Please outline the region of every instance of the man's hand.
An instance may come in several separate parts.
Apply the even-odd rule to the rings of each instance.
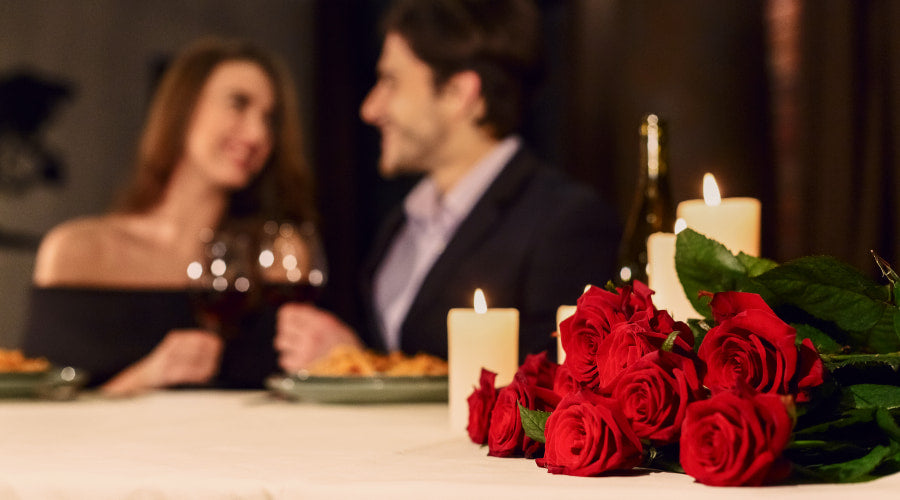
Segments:
[[[307,368],[316,360],[328,354],[335,346],[346,344],[362,347],[362,344],[352,329],[332,314],[308,304],[300,303],[287,303],[278,310],[277,329],[274,345],[279,354],[279,366],[289,374]]]

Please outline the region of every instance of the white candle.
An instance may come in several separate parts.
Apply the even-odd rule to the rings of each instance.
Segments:
[[[667,233],[659,232],[650,235],[647,242],[648,258],[648,286],[654,291],[653,300],[655,306],[659,309],[666,309],[675,320],[682,321],[692,318],[701,318],[700,314],[696,312],[686,296],[677,274],[675,263],[677,224],[676,222],[676,233]]]
[[[468,398],[479,383],[481,369],[484,368],[497,373],[496,387],[508,385],[512,380],[518,368],[518,338],[519,316],[518,310],[513,308],[497,308],[488,310],[483,293],[479,288],[475,293],[475,309],[454,308],[448,312],[448,363],[449,367],[448,388],[449,392],[448,397],[451,428],[455,431],[465,431],[468,423]]]
[[[686,200],[677,206],[677,217],[685,220],[688,227],[723,244],[733,253],[743,252],[754,257],[760,255],[761,202],[754,198],[721,198],[714,177],[708,173],[704,177],[704,200]]]
[[[557,333],[557,361],[559,364],[563,364],[565,360],[565,352],[562,346],[560,324],[563,321],[574,314],[576,310],[576,306],[572,305],[563,305],[558,308],[556,317]]]

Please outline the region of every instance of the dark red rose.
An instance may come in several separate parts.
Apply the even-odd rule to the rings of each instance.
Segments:
[[[661,346],[672,332],[678,332],[678,334],[673,349],[683,354],[693,352],[694,338],[693,333],[690,328],[686,323],[674,320],[666,310],[659,310],[651,317],[649,317],[650,329],[659,340]],[[632,319],[638,316],[637,312]]]
[[[648,334],[649,325],[645,322],[627,322],[616,325],[610,335],[605,338],[598,347],[595,360],[597,368],[597,376],[592,384],[585,386],[608,396],[611,391],[613,382],[620,373],[631,364],[642,358],[646,354],[658,350],[658,346],[653,344]]]
[[[469,410],[469,419],[467,429],[468,434],[470,438],[474,443],[482,445],[487,443],[488,431],[490,424],[490,419],[494,404],[496,401],[498,392],[495,386],[496,373],[490,371],[482,368],[480,379],[480,385],[467,399]]]
[[[617,324],[633,320],[636,317],[656,319],[658,313],[651,300],[652,291],[641,282],[636,282],[631,286],[617,289],[615,293],[596,287],[590,287],[578,300],[575,313],[560,324],[560,334],[562,346],[566,353],[566,361],[572,374],[579,383],[587,387],[596,387],[597,368],[596,357],[597,348]],[[688,327],[682,324],[686,332],[691,333]],[[671,320],[666,312],[665,317]]]
[[[613,383],[612,397],[616,400],[638,437],[649,440],[655,445],[664,445],[676,441],[679,437],[686,410],[690,403],[704,398],[706,394],[701,384],[701,376],[698,372],[695,359],[672,352],[655,350],[628,366]]]
[[[567,364],[562,364],[556,372],[556,377],[554,382],[553,391],[562,398],[571,393],[577,392],[580,386],[573,376]]]
[[[500,390],[490,417],[490,427],[488,431],[488,439],[489,455],[500,457],[523,456],[527,458],[533,458],[540,455],[543,451],[543,445],[526,436],[522,427],[518,403],[530,410],[553,411],[561,399],[552,389],[536,386],[523,374],[519,373],[514,378],[513,382]]]
[[[623,303],[623,308],[629,316],[640,311],[650,311],[655,312],[656,308],[652,301],[652,296],[654,292],[645,284],[641,281],[635,280],[630,287],[618,289],[620,294],[625,300]]]
[[[630,469],[640,464],[642,459],[642,445],[615,401],[588,391],[580,391],[564,398],[550,416],[545,427],[546,448],[544,458],[537,461],[538,465],[546,467],[550,473],[583,476],[595,476],[608,471]]]
[[[796,346],[796,330],[785,323],[755,294],[736,292],[715,293],[710,305],[718,324],[707,333],[698,351],[699,358],[706,363],[708,370],[703,383],[711,389],[729,389],[735,386],[739,378],[758,392],[795,395],[799,401],[809,400],[808,390],[822,383],[824,367],[812,343],[807,340]]]
[[[809,390],[824,383],[825,369],[823,362],[811,340],[806,337],[798,347],[799,353],[796,389],[796,393],[795,397],[797,402],[810,402]]]
[[[691,345],[685,338],[693,339],[689,328],[683,323],[672,321],[665,311],[653,317],[649,311],[642,311],[633,315],[630,321],[615,325],[611,333],[597,346],[595,362],[597,369],[597,375],[593,382],[584,386],[608,395],[611,391],[614,379],[627,367],[645,355],[662,347],[671,332],[678,331],[674,346],[674,351],[687,355],[692,353]],[[663,330],[658,330],[661,323]]]
[[[695,402],[689,405],[682,427],[680,446],[680,462],[685,472],[703,484],[719,486],[755,486],[773,483],[785,478],[790,471],[790,464],[780,456],[789,441],[792,429],[792,419],[784,402],[791,397],[772,394],[755,394],[749,389],[737,389],[718,393],[709,399]]]
[[[722,292],[713,294],[710,306],[713,314],[713,318],[716,322],[720,322],[746,310],[755,309],[764,310],[774,314],[774,312],[759,294],[740,292]],[[707,291],[705,295],[711,295]]]
[[[560,365],[548,359],[546,350],[538,354],[528,354],[524,362],[517,371],[518,374],[522,374],[528,380],[530,385],[535,385],[546,388],[553,389],[557,370]]]
[[[565,363],[577,381],[585,385],[593,383],[596,377],[596,349],[599,344],[609,333],[613,326],[628,319],[625,312],[621,308],[621,296],[597,287],[591,287],[578,299],[576,310],[573,315],[561,322],[559,329],[563,348],[566,353]]]
[[[488,436],[489,455],[500,457],[518,456],[523,452],[522,443],[523,445],[524,434],[517,404],[518,401],[525,399],[525,387],[520,381],[514,379],[512,383],[500,390],[492,411],[490,419],[491,423]]]

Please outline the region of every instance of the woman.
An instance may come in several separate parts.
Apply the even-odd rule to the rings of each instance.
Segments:
[[[190,304],[188,264],[202,259],[201,233],[249,217],[313,221],[312,174],[303,159],[294,85],[279,62],[253,45],[242,41],[202,40],[183,52],[164,75],[152,102],[138,150],[135,178],[114,210],[103,216],[69,221],[53,229],[43,240],[36,258],[32,307],[25,343],[26,352],[90,371],[93,383],[111,395],[131,394],[154,388],[188,384],[205,384],[217,376],[221,384],[234,387],[257,386],[277,366],[271,344],[274,330],[274,314],[259,316],[225,345],[216,333],[196,327]]]

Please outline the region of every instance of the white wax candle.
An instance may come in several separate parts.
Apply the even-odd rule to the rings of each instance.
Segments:
[[[653,298],[654,305],[659,309],[666,309],[675,320],[682,321],[692,318],[698,318],[702,317],[693,307],[685,295],[684,290],[677,275],[675,264],[676,234],[659,232],[650,235],[647,242],[648,260],[648,286],[655,291]]]
[[[482,294],[481,303],[476,297],[476,309],[453,308],[448,312],[448,363],[449,367],[448,388],[448,398],[451,429],[465,432],[468,422],[468,397],[479,384],[481,369],[484,368],[497,373],[496,388],[510,384],[518,368],[518,340],[519,314],[517,309],[511,308],[487,309]]]
[[[676,216],[686,221],[688,227],[723,244],[733,253],[743,252],[753,256],[760,256],[760,246],[761,204],[758,199],[743,197],[721,199],[715,181],[708,173],[704,185],[704,200],[688,200],[678,204]]]
[[[558,308],[556,317],[557,333],[557,361],[559,364],[563,364],[565,360],[565,352],[562,346],[560,327],[561,322],[573,315],[576,310],[576,306],[572,305],[563,305]]]

